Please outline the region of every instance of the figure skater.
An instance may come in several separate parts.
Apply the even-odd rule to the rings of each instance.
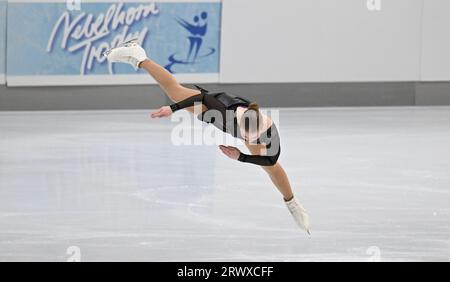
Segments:
[[[131,64],[136,69],[141,68],[147,71],[157,82],[174,104],[162,107],[151,114],[152,118],[168,117],[173,113],[184,108],[194,114],[194,104],[201,104],[201,112],[197,117],[204,122],[211,123],[221,130],[235,137],[243,140],[251,154],[245,154],[235,147],[220,145],[219,149],[229,158],[242,162],[251,163],[262,167],[270,177],[273,183],[281,193],[288,208],[298,226],[310,233],[310,226],[308,214],[293,193],[287,175],[278,160],[280,153],[280,137],[276,126],[269,117],[261,113],[257,103],[247,101],[243,98],[229,95],[225,93],[210,93],[206,90],[197,86],[197,90],[184,87],[177,82],[174,76],[164,68],[148,58],[144,49],[133,40],[123,44],[104,53],[110,63],[118,62]]]

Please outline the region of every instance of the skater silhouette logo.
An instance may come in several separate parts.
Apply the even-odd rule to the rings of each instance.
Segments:
[[[183,27],[188,33],[188,37],[187,37],[189,45],[186,53],[183,57],[183,52],[177,52],[173,54],[168,58],[169,62],[165,67],[165,68],[172,73],[176,72],[173,69],[175,65],[193,65],[203,58],[210,56],[216,52],[215,48],[210,47],[206,48],[206,52],[202,49],[204,41],[204,38],[207,33],[208,29],[208,13],[204,11],[199,15],[195,15],[193,18],[193,24],[181,18],[177,18],[176,20],[182,28]]]

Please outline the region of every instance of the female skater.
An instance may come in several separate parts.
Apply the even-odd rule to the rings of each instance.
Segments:
[[[118,62],[131,64],[135,68],[141,68],[147,71],[157,82],[174,104],[162,107],[151,114],[152,118],[169,117],[173,112],[184,109],[194,113],[194,103],[201,103],[201,112],[198,117],[204,122],[211,123],[223,131],[243,140],[252,155],[243,154],[235,147],[221,145],[219,148],[228,158],[261,166],[268,174],[274,184],[282,194],[286,205],[299,227],[310,233],[309,217],[305,210],[293,194],[287,175],[278,161],[280,154],[280,142],[278,130],[270,118],[260,112],[258,105],[241,98],[222,93],[210,94],[205,90],[197,86],[198,90],[186,88],[179,84],[171,73],[148,58],[144,49],[134,41],[129,41],[118,47],[107,51],[105,55],[109,62]]]

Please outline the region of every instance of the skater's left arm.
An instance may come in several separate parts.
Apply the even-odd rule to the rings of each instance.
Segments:
[[[234,147],[220,146],[220,148],[224,154],[231,158],[242,162],[251,163],[256,165],[265,166],[274,166],[277,162],[281,152],[280,140],[278,131],[275,125],[273,125],[265,132],[254,142],[246,141],[246,145],[252,155],[244,154],[238,149]]]
[[[240,153],[238,160],[242,162],[250,163],[262,166],[274,166],[277,162],[281,151],[279,134],[275,124],[271,124],[273,125],[260,135],[257,141],[251,142],[247,141],[246,145],[252,155]]]
[[[275,151],[277,152],[273,152],[269,149],[267,145],[257,145],[246,143],[247,147],[252,154],[252,155],[241,153],[238,159],[239,161],[253,164],[263,166],[274,166],[277,162],[280,155],[280,147]]]
[[[268,155],[267,145],[257,145],[246,143],[247,147],[252,154],[253,155],[244,154],[237,148],[229,146],[218,146],[224,154],[230,158],[236,160],[243,162],[250,163],[261,166],[272,166],[276,164],[280,154],[280,148],[278,148],[278,152],[273,155]]]

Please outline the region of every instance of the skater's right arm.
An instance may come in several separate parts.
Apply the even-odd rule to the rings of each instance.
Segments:
[[[164,106],[159,109],[151,114],[152,119],[153,118],[158,118],[167,117],[171,115],[173,113],[179,110],[193,106],[196,103],[202,102],[205,94],[201,93],[202,94],[195,95],[188,98],[177,103],[175,103],[169,106]]]

